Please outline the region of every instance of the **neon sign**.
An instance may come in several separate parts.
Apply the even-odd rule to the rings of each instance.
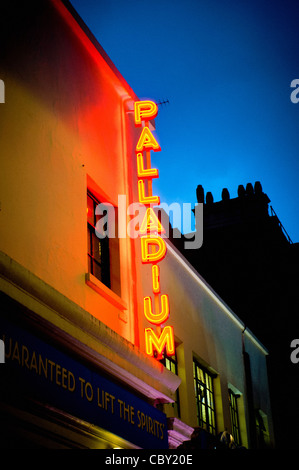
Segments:
[[[139,229],[141,248],[141,259],[143,264],[152,264],[152,288],[154,299],[154,309],[152,297],[146,296],[143,301],[144,315],[148,322],[157,327],[155,332],[152,327],[145,328],[145,348],[148,355],[161,357],[164,350],[169,357],[175,353],[174,335],[172,326],[162,326],[169,319],[169,299],[167,294],[161,294],[160,279],[160,269],[158,263],[165,257],[167,250],[165,241],[160,235],[165,232],[151,205],[160,205],[160,197],[152,194],[152,179],[159,177],[158,169],[151,167],[150,151],[161,151],[160,146],[150,130],[148,122],[156,117],[158,113],[158,108],[155,102],[146,100],[134,102],[134,114],[135,126],[142,128],[136,147],[138,187],[138,193],[139,203],[148,206]],[[146,166],[144,166],[144,152],[146,156]]]

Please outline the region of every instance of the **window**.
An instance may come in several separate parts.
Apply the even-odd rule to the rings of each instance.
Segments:
[[[237,399],[241,396],[236,394],[230,389],[228,390],[229,396],[230,415],[231,417],[232,435],[237,445],[241,445],[241,441],[239,424],[238,407]]]
[[[111,287],[110,274],[110,263],[109,242],[109,238],[107,237],[100,239],[96,236],[95,231],[96,223],[100,216],[95,216],[95,209],[99,202],[92,194],[88,192],[87,199],[87,216],[88,238],[88,266],[89,272],[93,275],[109,288]]]
[[[169,370],[175,374],[178,375],[178,366],[176,352],[175,355],[171,356],[166,356],[164,355],[161,361],[162,364]],[[175,396],[175,401],[171,405],[173,408],[175,417],[180,418],[180,408],[179,395],[179,391],[177,388]]]
[[[269,447],[270,443],[269,429],[267,416],[263,411],[259,409],[260,410],[256,410],[256,423],[257,441],[257,445],[259,449],[261,449]]]
[[[194,359],[193,364],[194,387],[196,400],[198,425],[210,433],[216,435],[215,411],[213,383],[213,378],[212,374],[205,369]]]

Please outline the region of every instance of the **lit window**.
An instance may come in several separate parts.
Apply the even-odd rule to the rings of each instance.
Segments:
[[[213,385],[213,378],[212,374],[205,369],[194,359],[193,364],[194,387],[196,400],[197,410],[198,425],[210,433],[216,435],[215,410],[214,394]]]
[[[89,272],[93,275],[109,288],[111,287],[110,276],[110,266],[109,243],[109,238],[107,237],[100,239],[96,236],[95,231],[96,222],[99,217],[95,215],[95,208],[99,203],[93,195],[88,192],[87,199],[87,216],[88,238],[88,266]]]
[[[241,446],[241,441],[239,424],[238,407],[237,399],[241,396],[236,394],[231,390],[230,389],[228,390],[229,394],[229,398],[230,412],[232,431],[232,435],[236,444]]]
[[[163,355],[161,362],[166,368],[175,374],[178,375],[178,365],[176,353],[172,356],[167,356]],[[174,410],[174,416],[178,418],[180,418],[180,406],[179,395],[179,391],[177,388],[175,395],[175,399],[174,403],[171,404]]]

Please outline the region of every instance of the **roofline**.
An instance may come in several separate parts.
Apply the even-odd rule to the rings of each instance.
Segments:
[[[233,311],[213,289],[207,282],[189,262],[183,255],[172,243],[168,238],[164,238],[164,239],[168,246],[170,252],[183,264],[185,268],[192,276],[206,291],[218,304],[222,309],[238,326],[242,331],[242,333],[246,334],[251,340],[265,355],[269,355],[269,352],[265,346],[261,342]]]

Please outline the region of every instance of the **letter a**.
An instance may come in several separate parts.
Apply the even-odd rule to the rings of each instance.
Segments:
[[[162,150],[152,133],[148,127],[144,127],[140,135],[136,148],[136,152],[141,152],[145,150],[150,150],[158,151]]]
[[[147,209],[141,225],[140,230],[140,234],[145,234],[149,232],[163,233],[166,231],[165,230],[158,219],[153,209],[151,207]]]

